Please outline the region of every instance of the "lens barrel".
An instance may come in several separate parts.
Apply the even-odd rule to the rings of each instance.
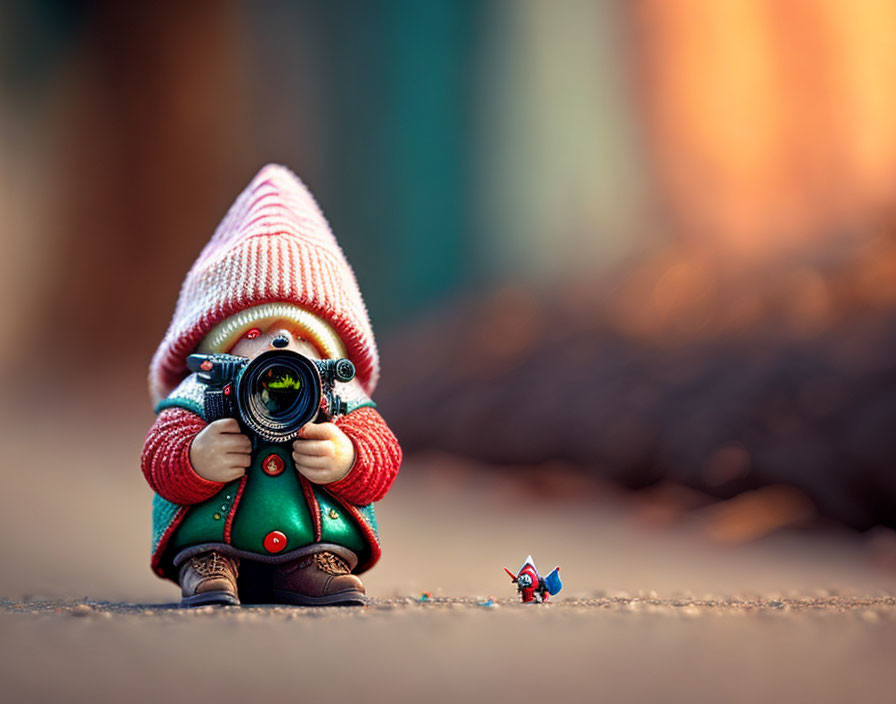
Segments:
[[[321,380],[315,362],[295,352],[282,350],[272,350],[263,353],[247,364],[240,374],[236,384],[238,408],[241,420],[247,428],[264,440],[275,443],[286,443],[296,438],[300,429],[315,418],[320,408],[321,394]]]

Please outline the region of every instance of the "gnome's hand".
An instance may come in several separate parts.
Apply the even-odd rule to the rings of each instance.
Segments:
[[[251,462],[251,440],[241,432],[238,422],[233,418],[224,418],[208,424],[193,440],[189,451],[190,461],[195,472],[204,479],[219,482],[228,482],[243,476]]]
[[[310,423],[303,427],[293,445],[293,457],[298,471],[315,484],[329,484],[344,478],[349,472],[354,462],[355,453],[352,441],[338,426],[331,422],[317,424]]]

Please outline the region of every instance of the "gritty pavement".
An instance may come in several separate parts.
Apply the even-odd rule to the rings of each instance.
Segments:
[[[891,702],[896,688],[896,580],[889,534],[878,540],[821,524],[783,531],[744,544],[721,545],[709,538],[701,511],[662,520],[629,495],[583,482],[559,467],[545,467],[539,484],[510,467],[499,473],[446,457],[409,457],[391,494],[378,507],[384,558],[364,578],[370,599],[368,606],[344,608],[256,607],[177,608],[178,587],[156,578],[148,569],[149,492],[136,465],[141,438],[152,417],[121,415],[114,426],[81,422],[56,428],[53,441],[0,409],[0,420],[7,433],[0,496],[0,700],[8,702],[259,702],[345,700],[372,702],[437,702],[526,700],[636,702]],[[559,564],[565,588],[550,605],[520,605],[502,567],[516,569],[530,552],[543,572]]]
[[[883,596],[862,598],[836,596],[765,599],[664,599],[647,595],[563,600],[547,606],[525,606],[509,598],[496,601],[444,597],[372,599],[368,606],[338,609],[279,607],[207,607],[185,610],[169,605],[57,601],[5,601],[0,616],[5,652],[0,668],[6,701],[244,702],[248,700],[289,701],[359,698],[368,701],[503,701],[531,697],[573,701],[888,702],[896,684],[892,664],[896,641],[896,598]]]

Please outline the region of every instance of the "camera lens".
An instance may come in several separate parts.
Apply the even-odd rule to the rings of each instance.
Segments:
[[[271,418],[278,419],[288,417],[289,413],[300,400],[300,392],[303,385],[301,375],[295,374],[293,369],[286,365],[278,364],[267,368],[264,374],[259,377],[256,392],[267,413]]]
[[[295,438],[302,427],[316,416],[320,405],[320,379],[315,365],[311,360],[295,352],[273,350],[260,355],[247,365],[238,383],[237,400],[241,417],[246,426],[262,438],[271,442],[286,442]]]

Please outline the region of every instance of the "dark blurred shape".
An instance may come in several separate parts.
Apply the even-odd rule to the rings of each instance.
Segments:
[[[97,351],[113,328],[118,335],[121,353],[149,358],[171,313],[183,275],[227,208],[227,191],[235,194],[257,167],[246,151],[245,79],[239,68],[242,57],[238,17],[232,4],[202,1],[187,5],[100,3],[91,9],[79,49],[68,56],[70,80],[60,100],[60,118],[55,126],[60,149],[56,157],[61,191],[54,223],[61,263],[52,280],[53,300],[49,318],[59,337],[88,343],[71,348],[83,364],[98,364]]]
[[[591,473],[639,489],[666,479],[721,498],[771,485],[800,488],[824,515],[863,530],[877,524],[896,526],[896,477],[892,471],[896,450],[896,310],[893,306],[894,279],[885,274],[896,261],[896,238],[874,238],[817,265],[761,270],[742,277],[684,252],[638,266],[605,284],[579,283],[554,291],[515,288],[485,293],[420,322],[389,342],[379,401],[407,451],[438,448],[497,463],[531,465],[557,460],[574,463]],[[769,525],[797,523],[808,514],[800,502],[784,490],[756,496],[750,507],[760,506],[756,527],[746,528],[739,517],[723,521],[717,531],[726,540]]]

